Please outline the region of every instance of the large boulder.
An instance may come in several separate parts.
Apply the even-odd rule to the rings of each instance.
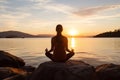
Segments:
[[[20,68],[6,67],[0,67],[0,80],[26,80],[27,79],[28,80],[32,73],[35,69],[35,67],[29,66],[25,66]]]
[[[99,79],[100,80],[120,80],[120,65],[110,64],[105,64],[101,65],[97,67],[96,68],[96,72]]]
[[[36,68],[37,67],[29,66],[24,66],[20,68],[23,70],[29,72],[33,72]]]
[[[2,80],[6,78],[11,77],[16,75],[20,75],[23,76],[27,74],[27,72],[21,69],[9,67],[0,67],[0,80]]]
[[[20,67],[25,65],[25,64],[24,60],[9,53],[4,51],[0,51],[0,67]]]
[[[2,80],[26,80],[27,79],[25,75],[16,75],[9,77]]]
[[[34,71],[30,79],[31,80],[95,80],[95,71],[94,67],[81,61],[71,60],[64,63],[60,63],[54,62],[51,61],[40,64],[38,68]]]

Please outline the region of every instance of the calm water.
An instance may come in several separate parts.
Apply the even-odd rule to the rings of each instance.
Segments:
[[[92,65],[96,66],[100,64],[107,63],[111,63],[120,64],[120,38],[69,38],[69,48],[72,49],[72,48],[74,49],[76,54],[71,58],[77,60],[82,60]],[[20,57],[24,59],[28,66],[29,65],[37,66],[41,63],[47,61],[49,61],[49,59],[44,55],[45,51],[44,52],[45,48],[51,49],[50,48],[50,38],[23,38],[25,39],[18,38],[14,38],[8,39],[2,38],[4,39],[0,39],[0,50],[3,50],[12,53],[12,54]]]

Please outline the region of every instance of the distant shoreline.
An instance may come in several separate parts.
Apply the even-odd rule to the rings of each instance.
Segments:
[[[99,37],[97,38],[102,37],[104,38],[105,37],[109,38],[113,37],[116,38],[120,38],[120,29],[112,31],[101,33],[100,34],[93,36],[95,37]]]
[[[22,39],[27,38],[50,38],[54,36],[53,34],[44,34],[34,35],[22,32],[18,31],[2,31],[4,32],[0,32],[0,38],[24,38]],[[99,35],[91,36],[66,36],[69,38],[120,38],[120,29],[112,31],[111,31],[98,34]]]

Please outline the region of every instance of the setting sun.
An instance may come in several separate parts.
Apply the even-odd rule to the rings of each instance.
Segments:
[[[72,30],[69,30],[68,35],[73,36],[77,36],[78,35],[78,31],[74,29],[70,29]]]

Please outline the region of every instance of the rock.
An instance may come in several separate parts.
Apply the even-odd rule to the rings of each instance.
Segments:
[[[20,75],[16,75],[9,77],[2,80],[26,80],[26,76]]]
[[[100,80],[120,80],[120,65],[110,64],[105,64],[101,65],[97,67],[96,68],[96,72],[99,79]]]
[[[25,64],[24,60],[9,53],[8,52],[0,51],[0,67],[20,67],[25,65]]]
[[[21,69],[8,67],[0,67],[0,80],[10,77],[16,75],[23,75],[27,74],[27,72]]]
[[[24,74],[20,75],[22,74],[17,74],[13,76],[8,77],[2,80],[28,80],[30,75],[32,74],[28,72],[29,73],[22,75]]]
[[[33,72],[36,68],[32,66],[24,66],[20,68],[28,72]]]
[[[38,68],[34,71],[30,79],[28,80],[95,80],[94,75],[95,77],[95,71],[94,67],[81,61],[71,60],[64,63],[60,63],[54,62],[51,61],[40,64]]]

